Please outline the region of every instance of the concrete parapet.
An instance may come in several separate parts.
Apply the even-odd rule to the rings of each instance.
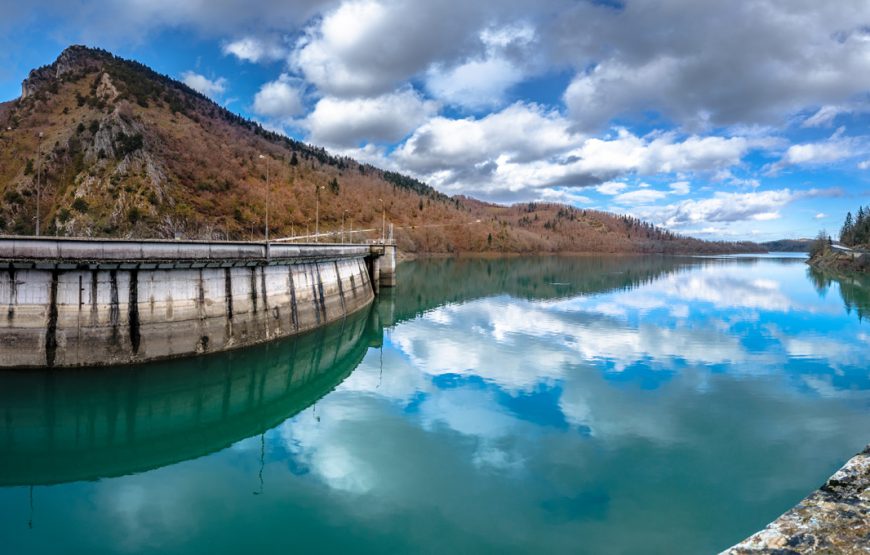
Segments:
[[[295,334],[338,320],[370,304],[374,288],[365,260],[372,254],[369,246],[270,245],[271,257],[266,261],[265,245],[158,242],[19,240],[0,240],[0,303],[6,304],[5,314],[0,314],[0,367],[67,367],[124,364],[226,350]]]
[[[146,241],[51,238],[0,238],[0,263],[16,267],[63,268],[85,267],[110,269],[115,267],[160,268],[247,266],[262,264],[290,264],[309,261],[335,260],[346,258],[361,258],[373,255],[373,247],[368,245],[326,244],[305,244],[181,241],[150,240]],[[378,247],[378,256],[382,250]]]

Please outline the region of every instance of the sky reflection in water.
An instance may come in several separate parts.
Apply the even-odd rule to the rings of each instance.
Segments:
[[[330,341],[348,346],[327,358],[315,338],[287,353],[281,346],[229,362],[217,356],[203,364],[195,379],[226,366],[240,384],[266,360],[319,369],[294,392],[298,400],[256,404],[220,422],[222,431],[241,426],[185,455],[168,446],[182,462],[151,469],[106,470],[94,465],[74,483],[35,487],[32,516],[26,486],[0,488],[1,532],[15,552],[49,552],[62,545],[74,552],[237,552],[241,551],[500,552],[697,553],[721,550],[757,529],[800,499],[870,440],[869,325],[862,320],[870,287],[810,273],[800,259],[673,259],[611,258],[422,261],[400,266],[399,287]],[[190,399],[156,393],[129,411],[140,416],[161,406],[171,413]],[[62,453],[54,442],[34,452],[40,456],[69,456],[81,468],[75,444]],[[111,453],[131,460],[158,441],[153,438]],[[207,400],[207,385],[181,378],[173,391],[192,390]],[[141,383],[154,377],[142,370],[136,390],[120,385],[127,395],[143,397]],[[14,458],[24,447],[7,441],[3,457]],[[279,374],[265,369],[263,383],[275,383]],[[28,483],[9,475],[3,483]]]

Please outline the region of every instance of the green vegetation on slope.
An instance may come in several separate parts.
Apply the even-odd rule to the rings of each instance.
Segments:
[[[847,213],[845,220],[840,232],[840,242],[849,247],[865,245],[870,245],[870,206],[866,207],[859,206],[856,216],[854,220],[851,212]]]

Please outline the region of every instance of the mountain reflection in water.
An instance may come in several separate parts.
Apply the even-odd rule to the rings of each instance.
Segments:
[[[363,310],[340,322],[293,340],[285,340],[215,355],[126,367],[85,369],[0,371],[0,485],[39,485],[123,475],[168,465],[214,452],[240,440],[271,428],[314,403],[350,374],[371,346],[380,345],[382,331],[368,310]]]
[[[588,264],[570,265],[559,259],[517,261],[470,259],[421,261],[405,269],[403,288],[385,290],[386,295],[372,312],[365,310],[340,322],[300,337],[221,354],[128,367],[61,370],[0,371],[0,485],[42,485],[123,475],[159,467],[211,453],[271,428],[308,407],[347,377],[362,359],[369,347],[381,345],[383,331],[381,313],[391,326],[446,302],[464,302],[499,291],[519,297],[544,299],[633,286],[676,267],[675,262],[649,258],[595,258]],[[551,282],[571,278],[570,287],[555,287]]]

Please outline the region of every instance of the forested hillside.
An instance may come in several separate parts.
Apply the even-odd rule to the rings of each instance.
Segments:
[[[859,207],[856,215],[853,219],[852,213],[848,212],[843,225],[841,229],[839,239],[842,244],[852,247],[859,246],[870,246],[870,206],[866,207]]]
[[[120,59],[105,51],[76,46],[66,49],[53,64],[34,70],[23,84],[21,98],[0,105],[0,234],[34,235],[38,212],[43,235],[159,238],[246,239],[263,237],[267,202],[270,209],[270,234],[275,237],[313,233],[318,212],[321,231],[381,228],[382,216],[394,225],[401,250],[424,253],[499,252],[722,252],[763,250],[752,243],[713,243],[676,235],[632,218],[554,204],[495,205],[464,197],[449,197],[410,177],[365,165],[272,132],[229,111],[181,83],[153,71],[139,63]]]

